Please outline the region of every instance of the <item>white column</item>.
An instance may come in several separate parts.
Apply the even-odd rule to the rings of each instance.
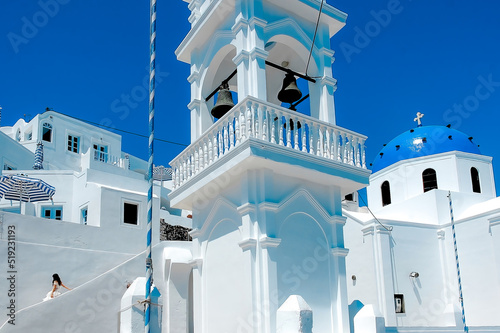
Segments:
[[[320,51],[320,61],[319,76],[322,78],[316,79],[316,83],[309,83],[309,87],[311,104],[311,116],[312,116],[318,119],[335,125],[336,121],[335,114],[334,93],[337,87],[337,80],[332,77],[332,68],[334,51],[323,47]]]
[[[348,302],[346,275],[346,263],[345,258],[348,254],[349,250],[344,248],[343,233],[343,228],[347,218],[336,214],[332,219],[332,238],[330,246],[331,258],[331,271],[330,290],[332,302],[332,313],[333,331],[337,333],[350,333],[349,323]]]
[[[236,23],[232,28],[232,30],[236,37],[236,43],[237,53],[233,60],[237,68],[238,100],[242,100],[249,95],[265,101],[267,97],[265,66],[265,61],[269,53],[264,50],[263,30],[267,23],[264,21],[254,17],[247,21],[246,19],[240,17]]]
[[[391,236],[390,231],[379,225],[374,225],[373,239],[375,265],[377,292],[380,311],[384,316],[385,320],[387,326],[397,326],[394,301],[394,290],[393,271],[390,248],[391,248]]]
[[[213,119],[210,112],[213,103],[213,99],[205,103],[204,97],[201,94],[201,84],[200,80],[203,74],[196,70],[194,65],[192,65],[191,74],[188,78],[191,85],[191,102],[187,105],[191,112],[191,143],[197,140],[213,123]]]

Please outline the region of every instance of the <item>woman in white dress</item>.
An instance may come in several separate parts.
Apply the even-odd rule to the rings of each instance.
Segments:
[[[53,286],[52,290],[48,292],[46,296],[43,300],[44,301],[46,301],[61,295],[61,292],[59,291],[60,287],[63,287],[69,290],[71,290],[71,289],[65,286],[62,282],[58,274],[53,274],[53,280],[52,282]]]

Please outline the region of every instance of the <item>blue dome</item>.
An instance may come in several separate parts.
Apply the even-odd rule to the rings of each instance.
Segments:
[[[372,165],[372,170],[374,173],[387,167],[399,161],[419,157],[428,156],[451,151],[459,151],[468,153],[481,154],[478,148],[467,135],[457,130],[442,126],[423,126],[404,132],[389,142],[380,152],[376,157]]]

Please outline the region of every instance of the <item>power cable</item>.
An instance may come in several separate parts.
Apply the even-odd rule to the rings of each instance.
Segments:
[[[317,33],[318,28],[323,6],[324,0],[322,0],[319,11],[317,21],[313,38],[311,46],[310,52],[307,63],[305,73],[306,77],[308,74],[308,69],[312,53],[314,46],[315,40]]]
[[[149,136],[121,129],[120,129],[113,127],[104,125],[90,121],[79,118],[72,116],[68,116],[70,117],[83,122],[91,124],[96,126],[113,130],[118,131],[136,136],[145,138],[149,138]],[[186,147],[189,145],[181,143],[180,143],[163,139],[156,138],[153,140],[167,143],[181,146]]]
[[[366,206],[366,207],[375,220],[385,229],[390,232],[391,230],[392,232],[393,228],[392,226],[387,227],[378,220],[377,218],[369,208],[367,204],[362,196],[359,191],[357,191],[358,195]]]

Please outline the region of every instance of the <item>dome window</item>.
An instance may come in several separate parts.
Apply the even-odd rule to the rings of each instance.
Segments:
[[[390,185],[388,181],[384,181],[381,186],[382,204],[384,206],[391,204],[391,200]]]
[[[474,167],[472,167],[470,171],[471,175],[472,187],[474,193],[481,193],[480,182],[479,174],[478,170]]]
[[[429,169],[424,170],[422,174],[423,185],[424,193],[433,189],[437,189],[438,188],[436,171],[431,168],[427,168]]]

